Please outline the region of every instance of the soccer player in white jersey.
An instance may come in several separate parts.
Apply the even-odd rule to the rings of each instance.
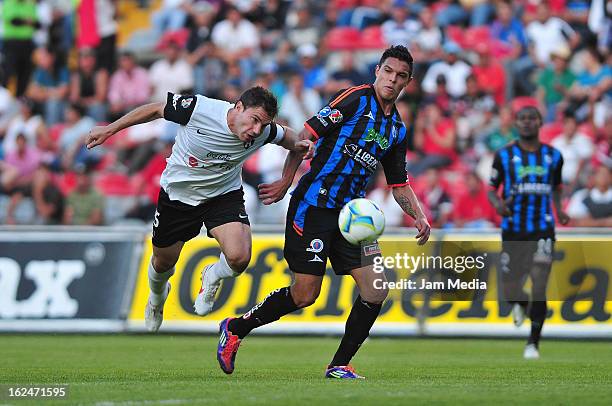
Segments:
[[[277,101],[271,93],[262,87],[254,87],[244,91],[236,105],[200,95],[183,95],[168,93],[166,103],[153,103],[139,107],[107,126],[94,128],[87,136],[87,148],[93,148],[127,127],[161,118],[180,124],[172,151],[160,180],[161,188],[153,225],[153,253],[148,272],[150,293],[145,312],[145,325],[150,332],[157,332],[163,320],[163,307],[171,287],[169,281],[184,243],[198,235],[203,223],[206,227],[208,236],[216,239],[222,252],[218,262],[202,270],[202,286],[194,305],[197,314],[206,315],[212,311],[215,295],[222,279],[238,276],[247,268],[251,257],[251,236],[250,225],[244,204],[241,175],[242,165],[249,156],[266,143],[275,143],[289,150],[301,152],[308,159],[313,151],[313,143],[307,140],[300,141],[293,130],[276,124],[273,120],[278,111]]]

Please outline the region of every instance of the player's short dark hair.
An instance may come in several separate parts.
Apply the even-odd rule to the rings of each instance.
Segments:
[[[265,112],[273,119],[278,113],[278,103],[276,97],[268,90],[260,86],[256,86],[250,88],[241,94],[239,100],[246,109],[250,107],[262,107]]]
[[[543,123],[543,118],[541,113],[537,107],[532,105],[522,106],[517,112],[516,110],[515,118],[516,120],[516,118],[520,112],[527,110],[535,111],[536,114],[541,123]]]
[[[405,46],[401,45],[395,45],[397,46],[392,46],[386,49],[383,53],[378,64],[379,67],[384,63],[387,58],[395,58],[401,61],[405,62],[409,65],[410,75],[412,78],[413,70],[414,60],[410,52]]]

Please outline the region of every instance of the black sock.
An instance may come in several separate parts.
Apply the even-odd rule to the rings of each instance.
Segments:
[[[285,287],[271,292],[263,301],[255,306],[248,312],[241,317],[235,319],[230,321],[228,327],[230,331],[241,339],[250,333],[251,330],[274,321],[285,315],[293,312],[298,309],[292,298],[289,287]]]
[[[528,340],[528,344],[533,344],[538,347],[542,329],[546,317],[547,309],[547,303],[544,301],[537,301],[532,303],[531,308],[530,314],[531,324],[531,332]]]
[[[355,355],[359,348],[368,336],[370,330],[381,310],[382,304],[375,304],[364,301],[359,295],[354,304],[347,320],[344,335],[337,351],[330,365],[335,366],[343,366],[348,365],[353,356]]]

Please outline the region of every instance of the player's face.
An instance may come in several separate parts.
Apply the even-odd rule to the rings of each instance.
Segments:
[[[375,91],[381,99],[387,101],[395,101],[402,89],[407,86],[411,79],[410,74],[410,67],[407,63],[396,58],[389,57],[385,60],[381,66],[377,66],[375,73],[376,77],[374,84]]]
[[[237,135],[240,140],[244,142],[250,142],[254,139],[262,134],[265,127],[270,124],[272,118],[266,113],[262,107],[250,107],[245,109],[239,101],[237,107],[239,113],[237,116],[236,123]]]
[[[515,121],[515,125],[518,131],[521,138],[534,138],[538,136],[539,130],[541,126],[541,120],[535,109],[522,109],[517,113]]]

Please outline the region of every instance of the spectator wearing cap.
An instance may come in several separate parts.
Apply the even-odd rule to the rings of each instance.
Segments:
[[[152,87],[152,93],[151,102],[165,102],[168,92],[178,94],[193,91],[194,82],[192,66],[182,56],[182,49],[181,44],[173,40],[167,42],[164,48],[164,58],[155,62],[151,67],[149,71],[149,76]]]
[[[576,192],[572,196],[568,205],[567,212],[573,221],[573,225],[581,227],[612,227],[612,178],[611,169],[604,166],[599,166],[593,171],[592,178],[592,187],[588,189],[583,189]]]
[[[83,165],[79,165],[75,167],[76,177],[76,188],[66,197],[66,205],[62,222],[66,225],[102,225],[104,220],[103,214],[104,212],[105,198],[93,187],[91,175],[87,166]]]
[[[300,128],[311,117],[318,111],[321,106],[322,102],[321,98],[315,90],[304,87],[304,79],[300,72],[293,72],[288,80],[288,90],[283,97],[279,112],[279,117],[286,119],[290,127],[295,128]]]
[[[417,38],[421,25],[416,19],[409,18],[409,14],[406,0],[395,0],[392,5],[391,12],[391,18],[383,23],[381,27],[385,41],[389,45],[402,45],[406,46],[411,43]]]
[[[476,49],[478,56],[478,60],[477,65],[473,66],[472,71],[478,83],[479,88],[492,95],[495,101],[499,105],[503,105],[505,100],[505,93],[506,89],[505,84],[506,78],[506,74],[503,66],[492,57],[490,46],[484,42],[477,45]]]
[[[314,89],[320,92],[324,91],[328,78],[325,68],[318,61],[318,51],[314,44],[302,44],[297,50],[301,71],[304,77],[305,87]]]
[[[470,66],[459,58],[461,48],[455,43],[449,41],[443,45],[444,59],[435,63],[428,69],[422,82],[422,88],[427,93],[435,93],[436,89],[436,79],[442,74],[446,80],[448,93],[454,98],[458,98],[464,95],[466,91],[466,79],[471,74],[472,70]]]
[[[548,66],[538,75],[536,96],[544,111],[545,122],[547,123],[556,121],[558,108],[565,99],[576,78],[574,74],[568,67],[568,62],[570,58],[570,51],[568,47],[563,46],[552,52],[551,57],[552,64]]]
[[[10,121],[4,138],[2,144],[2,148],[5,155],[17,149],[16,139],[19,134],[23,134],[29,146],[34,146],[38,144],[48,144],[48,133],[44,121],[40,115],[34,114],[34,101],[24,97],[19,100],[19,113]]]
[[[231,6],[227,8],[226,18],[215,25],[212,31],[212,41],[218,49],[218,56],[227,64],[238,61],[241,66],[241,70],[244,76],[243,81],[247,82],[254,78],[256,70],[255,62],[260,52],[260,38],[257,29],[254,24],[247,20],[243,16],[237,8]]]
[[[594,148],[592,140],[586,135],[580,132],[577,125],[576,118],[573,111],[566,110],[563,119],[563,130],[562,134],[552,140],[551,145],[560,151],[564,161],[562,173],[563,184],[568,185],[567,189],[571,192],[580,184],[582,171],[594,153]]]
[[[151,91],[151,86],[148,71],[137,64],[133,54],[129,52],[122,52],[119,59],[119,67],[112,75],[110,81],[108,96],[110,107],[110,120],[113,121],[135,108],[145,103],[150,99]]]
[[[86,108],[87,115],[100,122],[106,121],[106,102],[109,78],[106,69],[96,69],[96,58],[94,50],[90,48],[84,48],[79,51],[78,69],[71,74],[69,97],[71,103],[79,104]]]
[[[50,126],[62,122],[64,118],[65,101],[68,95],[70,75],[68,70],[51,50],[47,48],[39,48],[36,53],[36,63],[37,67],[34,72],[32,79],[26,93],[28,97],[41,106],[43,111],[46,124]]]

